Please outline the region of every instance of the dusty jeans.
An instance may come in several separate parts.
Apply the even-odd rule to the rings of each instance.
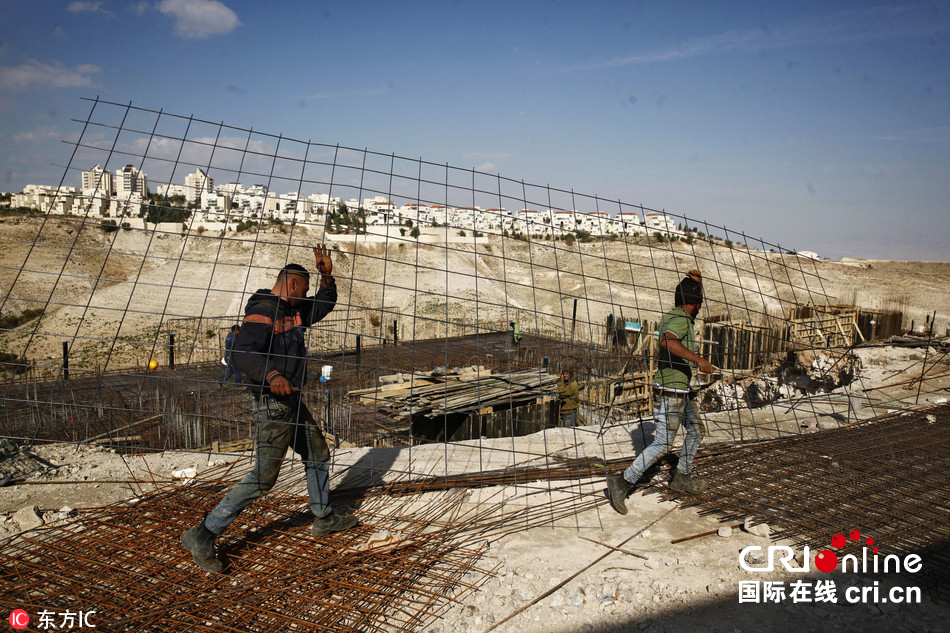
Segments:
[[[631,483],[636,483],[647,469],[670,451],[681,421],[685,427],[686,433],[677,469],[684,475],[691,474],[695,455],[705,433],[704,425],[700,417],[698,405],[695,399],[686,394],[668,395],[656,396],[654,408],[654,417],[656,428],[654,441],[642,451],[624,473],[624,478]]]
[[[264,395],[254,403],[254,417],[256,421],[255,466],[221,501],[205,519],[205,526],[214,534],[221,534],[245,507],[272,488],[276,482],[287,448],[292,447],[294,451],[301,455],[304,465],[311,510],[315,517],[322,518],[330,513],[328,467],[330,451],[323,435],[306,406],[296,397],[278,399],[272,396]]]

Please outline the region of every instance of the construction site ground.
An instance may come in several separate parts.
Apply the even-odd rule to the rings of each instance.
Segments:
[[[492,474],[552,467],[577,460],[621,465],[643,447],[644,438],[624,421],[602,429],[596,426],[551,429],[523,437],[394,448],[336,448],[331,480],[339,509],[359,515],[362,522],[355,542],[400,538],[387,521],[410,515],[413,504],[424,507],[433,493],[423,490],[409,502],[391,488],[420,480],[462,483],[445,488],[459,499],[452,516],[471,528],[463,536],[481,553],[425,630],[461,632],[636,631],[945,631],[949,608],[945,589],[912,574],[865,575],[820,572],[751,574],[739,567],[739,551],[748,546],[790,545],[801,559],[802,543],[772,535],[771,540],[738,526],[744,520],[715,515],[666,493],[667,470],[660,470],[650,486],[631,495],[626,517],[614,512],[607,503],[603,475],[491,484]],[[162,549],[155,559],[208,591],[205,600],[217,601],[214,579],[195,567],[175,540],[182,530],[199,519],[202,506],[190,500],[207,482],[230,483],[249,467],[250,455],[173,452],[119,453],[96,445],[61,443],[32,446],[33,455],[53,465],[0,492],[0,553],[19,556],[25,540],[55,541],[57,529],[76,538],[90,526],[82,517],[107,504],[130,520],[160,490],[174,509],[161,535]],[[795,404],[809,407],[815,427],[799,429],[805,435],[834,431],[870,417],[912,411],[916,386],[907,380],[920,375],[923,350],[882,347],[861,349],[863,386],[870,395],[858,411],[843,391],[838,398]],[[839,585],[838,602],[739,603],[740,581],[813,581],[832,578]],[[696,473],[703,474],[703,452],[713,452],[733,431],[717,433],[716,428],[774,429],[780,407],[710,414],[710,438],[701,450]],[[849,604],[840,599],[847,587],[875,586],[923,586],[920,604]],[[300,461],[289,454],[272,501],[306,516],[306,494]],[[241,560],[249,551],[247,528],[233,528],[220,542],[233,558],[226,572],[230,585],[259,584],[262,578],[242,571]],[[930,372],[938,377],[925,381],[920,405],[937,408],[950,387],[945,361]],[[306,519],[278,528],[288,538],[310,538]],[[99,629],[108,631],[108,605],[99,605]],[[222,491],[200,497],[212,506]],[[794,417],[777,424],[789,431]],[[295,582],[292,568],[281,582]],[[714,532],[729,526],[728,537]],[[858,527],[842,524],[841,533]],[[268,521],[263,515],[247,521]],[[671,541],[706,534],[678,543]]]

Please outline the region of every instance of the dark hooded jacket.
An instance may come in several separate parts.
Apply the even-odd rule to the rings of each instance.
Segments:
[[[269,381],[278,375],[286,377],[296,389],[302,389],[307,379],[307,351],[305,343],[306,328],[321,320],[334,309],[337,298],[337,291],[333,277],[326,277],[329,281],[325,287],[322,282],[315,297],[303,297],[295,307],[275,295],[268,289],[261,289],[254,293],[246,305],[245,317],[232,350],[233,364],[245,374],[244,382],[253,395],[270,394]]]

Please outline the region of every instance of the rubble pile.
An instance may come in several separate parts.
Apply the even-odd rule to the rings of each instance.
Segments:
[[[798,398],[819,393],[829,393],[851,384],[862,367],[860,357],[850,353],[835,357],[823,354],[820,350],[809,350],[804,352],[789,352],[785,358],[764,372],[754,376],[740,376],[724,379],[704,392],[702,402],[703,409],[709,411],[750,407],[761,407],[773,402]]]

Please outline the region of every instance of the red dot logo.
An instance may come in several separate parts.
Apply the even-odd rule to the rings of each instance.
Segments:
[[[815,558],[815,567],[820,571],[827,573],[829,573],[835,569],[838,561],[836,554],[826,549],[820,551]]]
[[[24,609],[16,609],[10,613],[9,620],[10,624],[14,629],[21,630],[26,628],[29,624],[29,615]]]
[[[835,549],[840,549],[845,546],[846,540],[843,534],[835,534],[831,540],[831,544]]]
[[[868,537],[866,540],[867,545],[870,546],[874,544],[874,540],[872,537]]]
[[[861,536],[860,531],[856,530],[852,530],[849,535],[849,536],[851,540],[856,542],[856,541],[860,540]]]

